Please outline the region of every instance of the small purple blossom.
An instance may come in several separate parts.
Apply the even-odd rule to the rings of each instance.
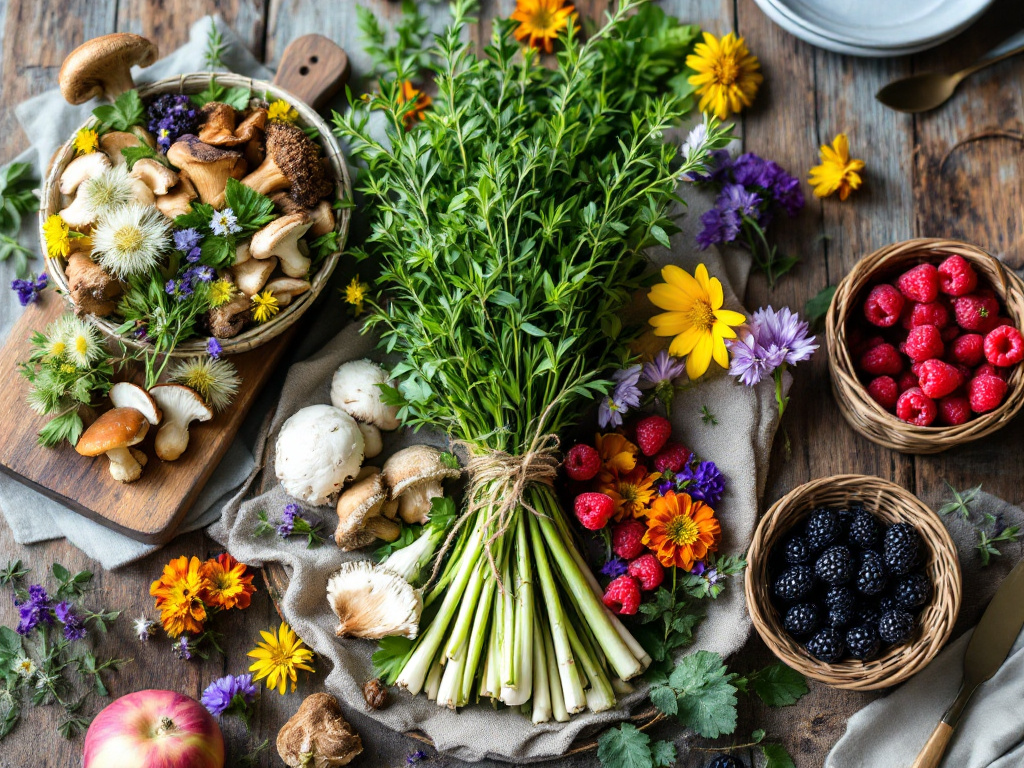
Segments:
[[[701,560],[702,561],[696,561],[693,567],[689,572],[695,575],[701,575],[705,572],[706,568],[705,562]]]
[[[300,517],[301,508],[296,504],[292,503],[285,506],[283,510],[281,519],[276,529],[278,535],[282,538],[286,538],[292,534],[296,518]]]
[[[169,279],[165,284],[165,292],[170,295],[174,295],[177,289],[177,283],[174,279]]]
[[[219,211],[215,211],[211,218],[210,225],[211,231],[216,235],[221,236],[225,236],[242,231],[237,222],[237,217],[230,207]]]
[[[182,635],[179,639],[172,644],[172,649],[179,660],[191,660],[193,656],[193,647],[189,638],[187,635]]]
[[[48,275],[44,272],[34,279],[14,279],[11,283],[11,288],[17,293],[19,302],[22,307],[26,306],[37,301],[39,296],[40,292],[46,288],[48,283]]]
[[[176,250],[183,252],[189,252],[199,245],[201,237],[198,231],[194,228],[185,228],[187,229],[176,230],[173,235],[174,243]]]
[[[759,207],[763,200],[755,191],[749,190],[738,184],[727,184],[723,187],[715,206],[725,211],[735,211],[740,218],[757,218],[759,214]]]
[[[628,563],[620,557],[614,556],[607,561],[600,569],[600,573],[613,579],[628,572]]]
[[[669,355],[667,351],[661,350],[654,361],[643,364],[640,382],[641,389],[656,388],[663,384],[671,384],[677,379],[682,377],[685,373],[685,363],[684,359]]]
[[[406,758],[407,765],[411,765],[421,761],[427,758],[427,753],[422,750],[416,750],[408,755]]]
[[[631,408],[636,408],[640,406],[641,393],[638,384],[642,368],[641,364],[619,370],[611,377],[616,384],[611,394],[604,398],[599,408],[598,421],[602,429],[621,426],[623,414],[627,413]]]
[[[207,342],[206,349],[209,356],[214,359],[218,359],[222,352],[222,346],[216,338],[210,337]]]
[[[19,623],[16,629],[17,633],[24,636],[32,632],[42,623],[52,624],[52,606],[50,598],[42,585],[31,585],[28,590],[28,600],[20,601],[16,596],[13,603],[19,608]]]
[[[195,247],[190,249],[186,255],[186,261],[193,264],[199,261],[201,257],[201,248]]]
[[[707,211],[702,215],[700,220],[703,226],[702,230],[698,233],[696,239],[699,249],[705,250],[712,245],[727,243],[735,241],[741,227],[741,219],[735,210],[715,207]]]
[[[166,153],[172,143],[182,136],[195,133],[199,126],[199,114],[188,96],[183,94],[165,94],[151,101],[147,109],[149,130],[156,134],[158,145],[161,151]]]
[[[687,464],[678,475],[678,480],[685,486],[685,491],[695,500],[702,501],[712,507],[716,506],[723,496],[725,488],[725,481],[724,477],[712,461],[702,461],[700,462]]]
[[[820,345],[814,343],[815,337],[808,334],[809,326],[806,321],[801,321],[799,315],[784,307],[777,311],[769,306],[757,310],[752,317],[751,326],[759,344],[767,348],[775,348],[782,357],[784,362],[789,365],[794,365],[810,358]]]
[[[211,715],[218,717],[226,712],[233,704],[242,708],[254,702],[258,688],[253,682],[253,675],[248,673],[243,675],[233,676],[229,675],[216,680],[205,689],[201,697],[201,702]]]
[[[772,374],[781,362],[780,356],[765,349],[758,344],[755,335],[751,333],[745,333],[740,338],[727,342],[730,355],[730,366],[729,373],[740,380],[746,386],[753,386]]]
[[[661,496],[663,496],[676,489],[676,484],[674,480],[667,479],[663,479],[656,484],[656,488]]]

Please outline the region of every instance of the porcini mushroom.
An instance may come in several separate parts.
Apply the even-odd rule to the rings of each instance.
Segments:
[[[373,458],[379,455],[383,449],[383,444],[381,432],[375,425],[359,421],[357,422],[364,439],[364,458]]]
[[[193,184],[202,202],[219,206],[223,201],[228,178],[240,179],[244,175],[246,166],[244,159],[238,152],[222,149],[202,142],[194,134],[185,134],[172,144],[166,154],[167,160],[180,170]]]
[[[210,102],[204,106],[203,111],[206,117],[205,121],[200,129],[199,138],[205,143],[216,146],[235,146],[249,142],[265,127],[267,110],[263,108],[254,109],[241,123],[236,126],[237,116],[236,110],[230,105],[218,102]]]
[[[207,315],[207,322],[211,335],[219,339],[231,338],[239,334],[245,326],[251,319],[251,297],[241,294],[236,296],[226,303],[209,311]]]
[[[298,296],[310,290],[311,284],[306,280],[287,277],[279,277],[266,283],[265,290],[269,290],[277,299],[280,307],[287,307]]]
[[[281,269],[287,275],[294,278],[302,278],[307,274],[311,265],[311,260],[299,250],[299,241],[309,229],[312,222],[304,212],[282,216],[272,221],[254,234],[250,244],[250,253],[253,259],[267,259],[274,255],[280,259]]]
[[[133,408],[143,414],[150,425],[156,425],[160,423],[162,416],[162,412],[156,400],[143,388],[130,382],[118,382],[110,388],[109,395],[111,402],[115,408]]]
[[[273,122],[266,126],[266,157],[257,169],[242,179],[242,183],[265,195],[288,187],[290,196],[304,208],[312,208],[320,198],[329,194],[334,187],[327,178],[321,163],[318,146],[298,127],[289,123]]]
[[[176,172],[159,162],[150,158],[144,158],[135,162],[131,175],[145,183],[155,196],[165,196],[179,183],[179,176]]]
[[[91,152],[77,157],[66,166],[61,174],[58,185],[61,193],[69,196],[74,195],[80,185],[90,178],[98,175],[111,166],[111,162],[106,155],[100,152]]]
[[[363,752],[362,744],[359,736],[344,719],[342,711],[336,699],[328,693],[313,693],[306,698],[295,713],[278,732],[276,746],[280,757],[289,768],[335,768],[346,765]]]
[[[374,471],[345,489],[339,497],[336,509],[338,517],[338,523],[335,533],[335,542],[344,551],[351,551],[368,545],[379,539],[389,542],[397,540],[401,532],[401,525],[381,515],[388,496],[388,490],[384,483],[379,469],[373,468]]]
[[[250,258],[230,268],[236,285],[245,296],[250,298],[261,290],[277,266],[277,258],[259,260]]]
[[[164,419],[155,439],[155,450],[158,457],[165,461],[173,461],[179,458],[188,446],[189,438],[188,426],[193,421],[205,422],[213,418],[213,412],[196,391],[186,386],[175,384],[157,384],[150,389],[150,394],[163,411]]]
[[[178,183],[165,194],[157,196],[155,200],[155,206],[166,216],[171,220],[190,211],[192,201],[196,199],[197,193],[193,185],[189,179],[179,174]]]
[[[154,63],[158,55],[157,46],[147,39],[138,35],[127,33],[114,33],[89,40],[78,47],[65,58],[58,77],[60,89],[66,101],[74,105],[81,104],[92,98],[105,97],[112,102],[121,94],[135,87],[130,71],[132,66],[147,67]]]
[[[336,634],[340,637],[347,636],[375,639],[397,635],[413,638],[417,636],[422,603],[419,593],[404,579],[392,572],[375,568],[368,560],[345,563],[330,579],[327,586],[328,601],[339,618]]]
[[[142,138],[134,133],[126,131],[109,131],[101,136],[99,140],[100,149],[109,158],[112,165],[117,166],[125,164],[127,160],[121,150],[141,146],[145,142]]]
[[[442,480],[459,476],[460,470],[445,463],[441,451],[431,446],[423,445],[414,445],[396,452],[384,464],[381,472],[392,493],[392,497],[398,499],[399,505],[398,514],[406,523],[424,523],[428,521],[432,498],[443,496]]]
[[[66,271],[68,282],[69,294],[78,315],[91,314],[102,316],[110,314],[116,309],[117,299],[122,292],[121,283],[92,260],[87,252],[76,252],[69,255]],[[87,238],[75,238],[71,243],[76,243]]]
[[[333,405],[346,411],[358,421],[368,423],[387,431],[396,429],[400,423],[397,416],[397,407],[385,405],[381,400],[382,392],[380,385],[390,384],[387,373],[382,367],[367,359],[345,362],[338,368],[333,377],[331,387],[331,401]]]
[[[275,473],[287,493],[310,504],[321,505],[328,503],[331,497],[338,493],[347,481],[358,473],[363,459],[363,438],[354,420],[343,410],[327,405],[312,405],[297,411],[282,426],[276,442]]]
[[[106,454],[110,461],[109,470],[114,479],[123,483],[135,482],[141,475],[142,467],[146,462],[145,455],[130,448],[143,440],[149,428],[149,423],[141,412],[132,408],[115,408],[101,415],[82,435],[75,447],[77,452],[83,456],[92,457]]]

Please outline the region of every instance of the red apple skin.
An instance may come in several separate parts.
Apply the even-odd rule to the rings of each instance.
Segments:
[[[165,690],[145,690],[123,696],[107,706],[95,717],[86,734],[82,768],[223,768],[225,759],[223,738],[217,722],[200,703],[185,695]]]

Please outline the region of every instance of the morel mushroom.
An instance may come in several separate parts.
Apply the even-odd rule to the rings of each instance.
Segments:
[[[395,430],[399,425],[396,407],[385,405],[381,399],[382,393],[380,385],[389,383],[388,374],[382,367],[367,359],[347,362],[341,365],[334,374],[331,386],[331,398],[332,404],[346,411],[356,419],[374,425],[383,430]]]
[[[337,700],[327,693],[313,693],[304,700],[297,711],[279,731],[276,744],[279,755],[286,765],[292,768],[333,768],[346,765],[362,752],[362,744],[359,736],[346,721]]]
[[[78,157],[71,161],[64,169],[60,176],[58,185],[61,193],[69,196],[74,195],[80,185],[89,179],[98,175],[111,166],[111,162],[105,154],[98,152],[92,152]]]
[[[141,412],[133,408],[115,408],[101,415],[82,435],[75,447],[76,451],[83,456],[92,457],[106,454],[110,461],[109,470],[114,479],[123,483],[133,482],[139,478],[147,457],[142,452],[130,448],[143,440],[148,432],[149,422]]]
[[[109,394],[111,402],[115,408],[133,408],[143,414],[150,425],[158,425],[162,418],[162,411],[154,398],[144,388],[129,382],[118,382],[111,387]]]
[[[185,134],[172,144],[166,155],[168,160],[191,180],[202,202],[218,207],[223,203],[228,178],[240,179],[244,174],[246,166],[245,161],[240,153],[222,149],[202,142],[194,134]]]
[[[343,410],[326,405],[312,405],[297,411],[282,426],[276,444],[275,473],[287,493],[310,504],[323,505],[339,492],[346,482],[358,473],[363,459],[363,438],[354,420]]]
[[[242,179],[242,183],[265,195],[288,187],[290,196],[304,208],[313,208],[320,198],[330,194],[333,186],[326,176],[317,145],[297,126],[281,122],[271,122],[266,129],[266,157],[257,169]]]
[[[425,445],[414,445],[396,452],[385,463],[382,470],[385,481],[391,489],[392,497],[398,499],[399,504],[398,515],[407,523],[424,523],[428,522],[432,498],[443,496],[442,480],[459,476],[460,470],[446,464],[440,451],[433,447]]]
[[[122,291],[121,283],[92,260],[86,252],[76,252],[70,254],[66,271],[69,287],[69,293],[77,315],[91,314],[102,316],[110,314],[116,309],[117,299]],[[78,238],[71,242],[77,242],[85,238]]]
[[[163,412],[165,421],[157,433],[154,446],[157,456],[164,461],[173,461],[179,458],[187,448],[189,440],[188,426],[193,421],[205,422],[213,418],[213,411],[192,388],[176,384],[157,384],[150,389],[150,393]]]
[[[138,35],[127,33],[115,33],[91,39],[81,45],[69,54],[64,61],[58,77],[60,89],[66,101],[74,105],[81,104],[92,98],[104,97],[113,102],[118,95],[136,87],[130,72],[132,66],[147,67],[154,63],[158,55],[157,46],[147,39]]]
[[[418,592],[405,579],[387,570],[374,568],[368,560],[345,563],[330,579],[327,586],[328,601],[339,618],[336,634],[340,637],[347,636],[375,639],[398,635],[412,639],[417,636],[422,608],[422,601]]]
[[[299,250],[299,241],[310,228],[312,222],[306,214],[302,212],[283,216],[272,221],[254,234],[250,244],[250,253],[253,259],[267,259],[274,255],[279,258],[282,271],[287,275],[294,278],[304,278],[310,270],[311,260]]]
[[[389,542],[395,541],[401,533],[401,525],[381,515],[388,496],[388,490],[384,483],[379,469],[373,468],[340,495],[337,505],[338,524],[335,534],[335,542],[345,552],[365,547],[378,539]]]

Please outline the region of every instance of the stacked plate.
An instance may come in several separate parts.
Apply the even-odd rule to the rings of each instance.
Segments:
[[[850,55],[869,57],[886,57],[906,55],[936,46],[952,38],[970,26],[995,0],[754,0],[770,19],[795,36],[815,46]]]

